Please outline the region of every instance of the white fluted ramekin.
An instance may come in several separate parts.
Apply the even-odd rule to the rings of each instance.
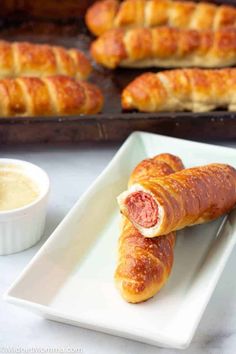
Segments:
[[[19,208],[6,211],[0,211],[0,255],[5,255],[18,252],[33,246],[41,237],[43,233],[45,224],[47,204],[49,189],[49,179],[47,174],[39,167],[31,163],[25,161],[13,159],[0,159],[0,169],[9,169],[17,171],[23,174],[32,180],[33,183],[38,187],[39,193],[38,197],[31,203]]]

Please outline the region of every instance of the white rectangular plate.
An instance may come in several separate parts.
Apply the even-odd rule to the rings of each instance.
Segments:
[[[187,167],[215,162],[229,163],[236,166],[236,152],[232,149],[150,134],[137,132],[129,137],[104,171],[90,188],[76,204],[5,295],[8,301],[35,311],[48,318],[137,340],[160,346],[180,348],[184,348],[189,345],[200,319],[235,243],[236,237],[236,216],[233,212],[222,228],[221,232],[217,234],[223,218],[209,224],[188,228],[178,233],[173,271],[167,285],[155,297],[144,303],[133,305],[125,302],[114,287],[113,276],[116,262],[117,242],[119,235],[119,213],[115,197],[126,188],[128,177],[135,165],[144,158],[167,152],[180,156]]]

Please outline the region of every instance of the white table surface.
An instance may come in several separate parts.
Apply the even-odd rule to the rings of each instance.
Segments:
[[[13,255],[0,257],[0,294],[2,295],[21,272],[33,256],[80,196],[104,168],[118,149],[118,144],[97,146],[87,145],[56,147],[49,146],[1,147],[0,157],[4,157],[24,159],[34,163],[46,170],[51,180],[51,191],[47,222],[44,238],[37,245],[26,251]],[[0,296],[0,353],[15,353],[31,353],[30,348],[40,353],[70,353],[68,352],[91,354],[134,354],[175,353],[181,352],[177,350],[161,349],[152,346],[72,326],[49,321],[18,307],[4,302]],[[234,250],[203,316],[191,345],[185,352],[191,354],[205,353],[214,354],[236,354],[236,253]],[[223,145],[236,147],[236,143],[227,144],[221,143]]]

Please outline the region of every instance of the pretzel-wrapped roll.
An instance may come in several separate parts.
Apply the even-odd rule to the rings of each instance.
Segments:
[[[224,27],[231,27],[236,26],[236,9],[231,6],[222,5],[218,6],[217,5],[203,2],[198,3],[187,1],[159,0],[126,0],[120,3],[118,0],[104,0],[94,3],[88,10],[86,16],[86,24],[92,33],[99,36],[108,30],[114,28],[127,28],[142,27],[167,26],[185,29],[195,29],[199,30],[206,29],[216,29]]]
[[[13,79],[4,79],[0,80],[0,116],[4,117],[17,116],[38,116],[59,115],[82,114],[91,114],[99,112],[102,108],[103,104],[103,97],[99,89],[93,85],[83,81],[77,81],[66,76],[54,76],[50,77],[40,78],[25,77]]]
[[[146,159],[140,162],[134,169],[130,176],[128,183],[128,187],[131,187],[132,185],[144,180],[149,180],[153,178],[162,177],[181,170],[185,168],[180,158],[171,154],[165,153],[163,154],[159,154],[152,158]]]
[[[121,99],[123,109],[130,110],[136,109],[143,112],[178,111],[182,111],[187,110],[195,112],[204,112],[212,110],[219,107],[226,108],[230,111],[236,111],[236,98],[235,94],[236,86],[236,68],[229,69],[217,69],[213,70],[191,69],[179,69],[154,73],[145,73],[141,75],[134,80],[123,90]]]
[[[146,181],[141,181],[133,185],[126,191],[119,196],[118,200],[121,212],[130,220],[143,236],[150,237],[159,236],[185,227],[210,221],[230,211],[236,205],[236,171],[232,166],[221,164],[211,164],[205,166],[187,169],[173,174],[167,177],[157,178]]]
[[[179,30],[181,29],[163,27],[151,28],[153,29],[141,28],[137,28],[125,31],[121,29],[114,29],[107,32],[93,42],[91,46],[91,54],[98,63],[113,69],[119,66],[134,68],[163,67],[165,68],[176,67],[198,67],[213,68],[231,66],[236,64],[236,28],[213,31]]]
[[[92,69],[90,62],[80,50],[76,49],[66,49],[62,47],[42,44],[34,44],[26,42],[15,42],[11,43],[6,41],[0,41],[0,77],[3,78],[7,77],[30,76],[35,76],[39,77],[55,75],[65,75],[82,80],[88,77]]]
[[[99,36],[104,33],[108,30],[114,27],[114,20],[116,15],[119,8],[119,1],[117,0],[107,0],[103,1],[98,1],[91,5],[88,9],[85,16],[85,21],[87,26],[91,32],[95,35]]]
[[[174,256],[175,231],[165,236],[153,238],[144,238],[128,219],[123,216],[121,234],[119,240],[119,258],[114,278],[116,285],[124,299],[129,302],[136,303],[144,301],[155,295],[165,284],[170,274],[172,268]],[[129,180],[129,186],[142,180],[164,176],[184,168],[180,159],[170,154],[161,154],[151,159],[147,159],[138,164],[132,173]]]

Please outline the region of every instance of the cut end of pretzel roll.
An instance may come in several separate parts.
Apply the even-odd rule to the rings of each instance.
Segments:
[[[126,198],[124,203],[130,217],[134,223],[139,225],[142,227],[148,228],[152,227],[157,224],[159,217],[159,210],[157,204],[151,195],[143,191],[137,191],[132,193]]]
[[[141,234],[146,237],[153,237],[153,235],[159,233],[159,228],[162,223],[164,212],[163,208],[151,192],[147,190],[140,184],[136,183],[129,188],[129,190],[124,192],[117,198],[121,213],[127,217]]]
[[[155,200],[154,196],[141,185],[138,183],[148,179],[159,177],[163,177],[184,169],[184,166],[180,158],[171,154],[164,153],[156,156],[150,159],[143,160],[140,164],[138,164],[132,173],[129,180],[129,191],[124,192],[118,197],[121,213],[128,217],[138,230],[146,237],[152,237],[153,232],[156,232],[160,223],[163,212],[161,205]]]
[[[113,27],[113,22],[119,6],[119,2],[116,0],[106,0],[104,1],[99,1],[94,3],[87,11],[85,18],[86,24],[89,29],[94,35],[99,36],[105,32]]]

